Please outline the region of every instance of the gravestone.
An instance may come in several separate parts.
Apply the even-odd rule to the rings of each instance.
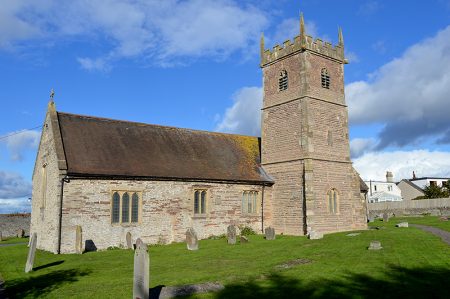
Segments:
[[[228,244],[236,244],[236,229],[235,225],[229,225],[227,229],[227,234]]]
[[[265,239],[268,240],[275,240],[276,236],[275,233],[275,229],[272,227],[267,227],[265,230]]]
[[[441,216],[440,219],[442,221],[448,221],[448,217],[446,216]]]
[[[2,232],[0,230],[0,241],[3,241],[2,236]]]
[[[127,249],[133,249],[132,239],[131,237],[131,233],[129,232],[127,232],[126,237],[126,241]]]
[[[368,221],[369,223],[373,223],[374,222],[374,218],[372,217],[368,217]]]
[[[240,236],[240,243],[248,243],[249,241],[247,237],[245,236]]]
[[[312,240],[318,239],[322,239],[323,238],[323,234],[319,232],[311,230],[308,235],[308,238]]]
[[[186,239],[187,249],[190,250],[198,250],[198,238],[196,233],[193,228],[189,228],[186,232]]]
[[[380,250],[382,249],[381,244],[379,241],[371,241],[370,246],[367,248],[370,250]]]
[[[383,216],[383,221],[385,222],[389,222],[389,217],[388,213],[384,213]]]
[[[37,241],[37,237],[36,233],[33,233],[32,238],[32,239],[28,254],[25,269],[25,273],[26,273],[30,272],[33,268],[33,267],[35,256]]]
[[[396,227],[408,227],[408,222],[402,222],[397,224],[396,223]]]
[[[350,233],[345,236],[354,237],[360,235],[360,233]]]
[[[23,238],[25,234],[25,231],[23,229],[19,229],[17,232],[17,237],[19,238]]]
[[[85,243],[85,252],[93,252],[97,251],[97,248],[94,242],[90,239],[91,240],[86,240]]]
[[[133,288],[133,298],[138,299],[145,299],[149,298],[149,257],[148,248],[146,244],[139,238],[136,241],[136,248],[134,256],[134,265]]]
[[[75,249],[75,253],[80,254],[82,254],[83,250],[82,243],[82,230],[81,226],[77,225],[76,228],[76,232]]]

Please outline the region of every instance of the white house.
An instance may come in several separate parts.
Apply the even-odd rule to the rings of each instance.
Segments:
[[[432,185],[436,186],[443,187],[447,186],[447,183],[450,178],[446,178],[428,177],[424,177],[420,178],[415,178],[408,180],[420,188],[423,189],[427,186],[432,186]]]
[[[370,180],[365,182],[369,189],[367,198],[370,203],[378,202],[395,201],[402,201],[402,197],[401,190],[393,180],[393,173],[388,171],[386,174],[386,181],[376,181]]]

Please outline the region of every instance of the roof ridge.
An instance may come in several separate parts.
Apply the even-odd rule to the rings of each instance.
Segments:
[[[141,122],[124,120],[120,120],[111,118],[94,116],[78,114],[57,111],[58,116],[60,114],[78,117],[96,120],[114,122],[122,123],[126,123],[145,126],[156,127],[167,129],[176,129],[188,131],[192,131],[202,133],[206,133],[218,135],[225,135],[230,136],[228,135],[243,137],[258,138],[262,138],[259,136],[255,136],[222,132],[218,132],[203,130],[186,128],[171,126],[162,125],[145,123]]]

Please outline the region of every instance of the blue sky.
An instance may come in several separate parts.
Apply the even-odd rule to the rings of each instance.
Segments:
[[[101,0],[97,1],[35,0],[2,0],[0,6],[0,101],[2,109],[0,132],[0,213],[29,210],[32,171],[40,134],[39,128],[4,138],[19,131],[42,125],[51,88],[55,90],[56,108],[60,111],[196,129],[259,135],[259,109],[261,105],[261,71],[259,67],[259,39],[262,31],[266,36],[266,48],[298,35],[299,10],[304,13],[308,34],[336,43],[338,25],[343,28],[346,55],[350,62],[345,68],[346,97],[349,107],[352,155],[355,167],[365,179],[383,179],[386,170],[393,171],[396,180],[409,177],[414,169],[419,176],[450,176],[450,0],[384,1],[363,0],[329,1],[308,0],[300,1],[150,1]]]

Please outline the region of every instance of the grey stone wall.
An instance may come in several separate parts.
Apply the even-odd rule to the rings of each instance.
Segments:
[[[414,200],[398,202],[393,202],[371,203],[368,204],[369,214],[370,217],[374,217],[385,212],[397,215],[414,215],[429,214],[437,216],[444,215],[450,216],[450,198],[441,198],[437,199],[432,199]]]
[[[0,214],[0,229],[3,238],[8,237],[12,237],[16,236],[19,229],[23,229],[25,231],[25,235],[29,237],[30,229],[30,214]]]

